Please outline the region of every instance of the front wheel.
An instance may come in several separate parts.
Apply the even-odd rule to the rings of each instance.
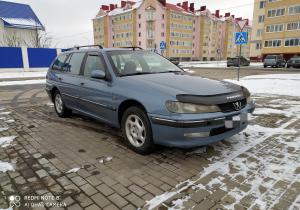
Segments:
[[[154,145],[152,137],[152,131],[150,122],[144,110],[138,107],[129,107],[125,112],[122,118],[121,127],[122,125],[122,132],[126,142],[129,147],[130,148],[136,152],[140,154],[144,155],[148,154],[152,152],[154,148]]]
[[[61,95],[59,91],[57,90],[54,94],[54,107],[56,112],[58,116],[63,118],[68,116],[71,115],[71,110],[66,107],[64,103]]]

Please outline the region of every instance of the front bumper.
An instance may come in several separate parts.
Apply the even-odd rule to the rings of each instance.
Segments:
[[[226,128],[225,125],[226,122],[231,119],[238,115],[252,113],[255,108],[254,104],[250,104],[252,105],[247,105],[244,109],[238,112],[226,113],[221,113],[211,118],[192,120],[174,119],[167,118],[160,116],[154,115],[150,116],[152,126],[153,138],[155,144],[157,144],[172,147],[186,148],[190,148],[209,144],[215,142],[219,141],[232,136],[240,132],[246,128],[248,124],[248,120],[234,121],[232,128]]]

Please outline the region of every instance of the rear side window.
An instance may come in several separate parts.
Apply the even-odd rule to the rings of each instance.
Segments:
[[[102,58],[98,55],[88,55],[87,59],[86,60],[84,71],[84,76],[90,77],[92,71],[97,70],[105,71],[106,66]]]
[[[85,53],[72,53],[74,54],[70,55],[65,65],[64,66],[64,71],[68,72],[75,75],[79,75],[83,59],[85,55]]]
[[[67,57],[67,54],[62,54],[58,56],[54,62],[52,66],[52,69],[55,70],[62,70],[64,63]]]

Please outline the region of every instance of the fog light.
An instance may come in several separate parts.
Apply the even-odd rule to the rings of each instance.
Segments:
[[[184,137],[193,138],[200,138],[209,137],[210,136],[210,132],[199,132],[195,133],[184,133]]]

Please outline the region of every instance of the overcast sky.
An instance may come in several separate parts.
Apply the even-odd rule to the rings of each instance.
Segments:
[[[93,44],[92,20],[97,13],[102,4],[116,3],[118,1],[112,0],[5,0],[9,1],[29,4],[35,12],[41,21],[46,26],[46,30],[53,38],[53,46],[62,48],[67,47],[71,47],[75,45],[82,45]],[[241,1],[235,0],[195,0],[189,2],[194,2],[197,10],[201,5],[206,5],[208,9],[213,10],[220,9],[222,15],[226,12],[230,12],[238,17],[243,16],[241,17],[252,19],[252,16],[254,0],[245,0]],[[176,3],[184,1],[174,0],[166,0],[170,3]]]

